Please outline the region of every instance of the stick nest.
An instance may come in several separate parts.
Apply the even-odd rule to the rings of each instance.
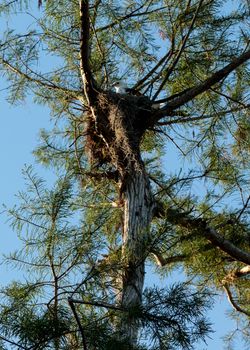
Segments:
[[[152,113],[150,100],[144,96],[136,96],[124,94],[116,94],[112,92],[106,93],[99,93],[97,101],[92,113],[88,113],[87,117],[85,133],[86,137],[86,150],[91,164],[95,163],[100,165],[110,163],[123,173],[134,167],[141,167],[140,149],[139,148],[141,139],[149,124],[150,117]]]

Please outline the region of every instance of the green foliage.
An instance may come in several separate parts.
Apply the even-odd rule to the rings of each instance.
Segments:
[[[125,262],[121,261],[122,249],[124,210],[121,195],[121,182],[117,181],[117,170],[114,165],[88,161],[87,140],[88,107],[85,99],[79,61],[80,39],[79,1],[39,1],[32,7],[31,1],[1,1],[0,12],[22,22],[20,33],[10,28],[3,33],[0,44],[0,69],[8,84],[8,100],[16,104],[32,94],[35,102],[49,107],[54,124],[49,131],[41,130],[40,143],[34,153],[37,161],[54,170],[58,179],[50,188],[28,166],[24,171],[27,190],[19,194],[19,205],[9,211],[10,222],[24,246],[6,258],[6,262],[27,271],[26,283],[14,284],[2,289],[3,300],[0,311],[0,328],[3,335],[15,348],[58,349],[82,349],[82,341],[79,326],[68,304],[68,296],[90,302],[77,305],[77,314],[86,334],[89,349],[132,349],[125,340],[118,339],[113,326],[121,316],[121,311],[98,306],[98,301],[114,307],[119,292],[120,274]],[[161,270],[157,267],[156,272],[167,277],[181,266],[187,277],[186,285],[176,285],[164,290],[147,288],[144,293],[141,307],[126,311],[126,317],[135,318],[141,327],[142,341],[134,349],[192,349],[199,339],[204,340],[211,327],[202,316],[210,306],[204,287],[221,292],[230,273],[241,268],[242,264],[207,240],[201,228],[179,224],[181,218],[202,219],[215,228],[220,235],[242,250],[249,251],[249,158],[250,142],[249,111],[249,62],[243,64],[225,78],[169,115],[164,116],[148,128],[141,141],[140,150],[158,207],[150,229],[150,236],[144,241],[145,257],[155,266],[157,252],[162,255]],[[90,1],[90,50],[89,65],[99,90],[108,91],[116,79],[122,79],[151,99],[165,98],[199,84],[244,52],[249,42],[249,5],[247,1],[236,2],[231,11],[226,0],[203,1],[183,0],[139,1]],[[241,321],[245,332],[249,310],[249,277],[245,275],[229,282],[237,303],[246,311]]]
[[[143,331],[147,339],[152,342],[154,349],[193,349],[196,341],[205,337],[211,330],[210,326],[205,317],[205,309],[209,307],[209,293],[203,292],[195,292],[190,289],[184,284],[177,284],[168,289],[146,289],[144,293],[145,299],[142,309],[142,319]]]
[[[29,347],[35,346],[39,349],[44,349],[46,343],[49,348],[54,343],[57,338],[68,333],[69,331],[70,320],[68,311],[61,307],[56,310],[56,314],[52,304],[49,308],[37,305],[38,290],[40,286],[34,286],[34,284],[20,284],[14,283],[0,292],[4,298],[1,307],[1,330],[4,335],[10,338],[13,336],[18,339],[20,346]]]

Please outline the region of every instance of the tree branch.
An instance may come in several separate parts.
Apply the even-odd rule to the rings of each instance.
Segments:
[[[247,252],[241,249],[236,246],[230,241],[225,238],[217,232],[214,228],[210,227],[205,219],[196,219],[191,217],[187,214],[174,209],[167,209],[167,219],[170,223],[184,227],[190,230],[199,230],[201,234],[211,242],[214,246],[218,247],[223,251],[233,258],[245,264],[250,265],[250,253]]]
[[[223,284],[227,284],[231,283],[235,281],[235,279],[240,278],[246,276],[250,274],[250,265],[247,265],[242,268],[238,269],[237,269],[231,272],[225,276],[222,282]]]
[[[24,347],[21,345],[15,342],[9,340],[1,335],[0,334],[0,339],[12,345],[18,346],[16,347],[19,349],[29,350],[27,349],[29,348]]]
[[[238,57],[233,60],[233,61],[223,68],[217,71],[213,74],[207,79],[200,84],[192,87],[184,93],[180,93],[180,96],[175,98],[166,104],[168,105],[163,108],[155,115],[155,119],[157,120],[171,113],[176,109],[180,107],[193,99],[200,94],[206,91],[211,87],[229,75],[233,71],[248,60],[250,59],[250,49]],[[165,99],[159,101],[162,102],[169,100],[170,99]],[[158,104],[158,101],[153,102]]]
[[[249,195],[243,207],[239,213],[237,217],[237,220],[239,220],[242,215],[249,206],[250,200],[250,195]]]
[[[173,51],[173,50],[172,46],[168,51],[157,63],[146,75],[135,84],[132,88],[133,90],[137,90],[142,88],[147,85],[143,85],[143,84],[148,78],[152,77],[153,73],[163,64],[168,60],[171,55]]]
[[[123,312],[127,311],[127,309],[110,304],[104,302],[100,302],[92,301],[94,302],[88,301],[86,301],[74,299],[70,298],[72,299],[70,299],[72,303],[76,303],[86,305],[96,306],[99,307],[103,307],[105,308]]]
[[[154,257],[158,266],[163,267],[169,264],[181,262],[185,260],[188,256],[183,254],[182,255],[178,255],[165,258],[163,256],[161,253],[154,250],[152,250],[151,253]]]
[[[181,124],[191,122],[195,122],[201,120],[205,120],[210,119],[216,117],[220,118],[225,116],[228,114],[236,112],[242,111],[245,109],[250,109],[250,104],[249,104],[244,107],[233,108],[228,110],[220,111],[216,112],[212,114],[206,114],[197,116],[193,116],[185,114],[186,113],[179,110],[174,113],[173,112],[173,117],[180,117],[178,118],[174,118],[169,120],[158,122],[157,122],[156,126],[162,126],[174,124]],[[247,207],[247,203],[244,209],[244,211]]]
[[[137,13],[137,11],[141,10],[146,4],[144,3],[141,5],[139,7],[128,14],[121,17],[119,17],[113,22],[102,27],[96,29],[97,32],[102,31],[109,29],[112,29],[114,26],[119,25],[120,25],[121,22],[131,18],[134,17],[136,17],[143,16],[158,12],[162,10],[166,9],[166,6],[157,8],[152,10],[149,10],[149,8],[151,4],[154,1],[150,1],[150,3],[147,7],[148,7],[145,11]]]
[[[67,96],[71,95],[73,97],[71,98],[79,99],[79,101],[82,101],[82,99],[79,95],[79,91],[77,90],[73,90],[59,86],[51,82],[47,82],[34,78],[31,76],[23,72],[19,69],[4,59],[0,57],[0,64],[4,65],[8,70],[25,79],[30,82],[34,83],[37,85],[42,86],[51,90],[55,90],[59,91],[64,92],[68,95]],[[37,73],[32,72],[35,74]]]
[[[244,314],[249,317],[250,316],[250,312],[247,311],[243,309],[238,305],[234,299],[231,291],[228,285],[226,284],[224,284],[223,287],[225,290],[227,294],[228,298],[228,299],[230,303],[236,311],[240,312]]]
[[[90,29],[89,6],[89,0],[80,0],[80,71],[83,83],[84,94],[89,106],[93,105],[95,101],[96,93],[95,94],[96,89],[89,64],[89,49]]]
[[[158,89],[153,97],[152,101],[153,100],[155,100],[161,91],[168,79],[171,74],[175,68],[186,46],[187,41],[192,31],[196,20],[200,10],[202,4],[204,0],[200,0],[196,10],[195,12],[189,28],[188,31],[183,40],[179,51],[176,57],[169,68],[168,68],[164,78]]]
[[[81,334],[83,345],[83,349],[86,350],[87,350],[87,346],[86,339],[83,327],[82,328],[81,322],[76,311],[73,299],[69,298],[68,297],[68,301],[70,308],[71,308],[77,323],[79,328],[79,330]]]

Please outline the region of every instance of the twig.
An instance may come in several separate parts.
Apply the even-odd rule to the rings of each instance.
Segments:
[[[18,347],[18,349],[21,349],[28,350],[28,348],[24,347],[21,345],[15,342],[11,341],[4,337],[0,335],[0,339],[1,339],[6,342],[12,345],[14,345]]]
[[[102,307],[118,311],[126,312],[127,310],[124,308],[120,307],[110,304],[102,302],[94,302],[74,299],[71,298],[70,300],[74,303],[82,304],[86,305],[90,305],[95,306]]]
[[[137,13],[136,12],[143,8],[145,5],[144,1],[143,4],[136,9],[131,12],[125,16],[119,17],[113,22],[102,27],[96,29],[97,32],[102,31],[113,28],[114,26],[119,25],[120,25],[121,22],[133,17],[145,16],[146,15],[158,12],[165,9],[166,7],[166,6],[154,9],[150,11],[148,9],[145,11]],[[149,2],[152,3],[152,1]]]
[[[250,195],[249,195],[243,207],[237,217],[236,220],[239,220],[241,216],[247,208],[250,200]]]

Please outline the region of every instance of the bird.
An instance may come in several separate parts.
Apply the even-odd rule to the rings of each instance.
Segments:
[[[161,109],[161,108],[165,107],[166,104],[164,103],[153,103],[152,105],[152,109],[157,110]]]
[[[115,90],[116,93],[121,94],[126,94],[138,96],[143,96],[143,94],[138,91],[134,90],[136,89],[128,88],[127,85],[122,81],[116,81],[116,82],[112,84],[112,86]],[[165,103],[153,103],[152,105],[152,109],[157,110],[158,110],[164,107],[165,105]]]
[[[143,94],[139,92],[139,91],[132,88],[127,87],[127,85],[122,81],[116,81],[116,82],[112,84],[112,86],[115,90],[116,93],[121,94],[127,94],[137,96],[143,96]]]
[[[124,82],[120,81],[116,81],[116,82],[112,84],[112,86],[115,90],[116,93],[123,94],[130,93],[131,91],[132,90],[128,88]]]

